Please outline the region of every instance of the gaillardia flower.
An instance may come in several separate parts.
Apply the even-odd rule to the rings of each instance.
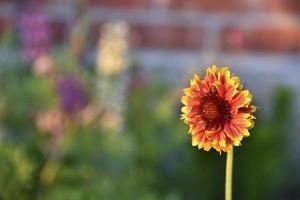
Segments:
[[[182,109],[182,118],[190,127],[189,132],[192,137],[192,146],[198,146],[198,150],[202,148],[206,151],[209,151],[212,147],[221,153],[221,151],[228,152],[235,146],[240,146],[242,138],[249,136],[249,129],[253,127],[255,118],[253,114],[257,108],[252,105],[252,94],[247,90],[245,90],[239,79],[236,75],[231,74],[227,67],[218,68],[214,65],[207,69],[206,76],[202,79],[198,76],[196,74],[190,83],[190,87],[184,89],[185,96],[183,96],[181,100],[184,105]]]

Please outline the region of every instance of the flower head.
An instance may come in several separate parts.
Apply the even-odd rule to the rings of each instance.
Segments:
[[[190,127],[189,132],[192,137],[192,146],[198,146],[199,149],[203,148],[205,151],[209,151],[212,147],[221,153],[221,151],[227,152],[231,150],[233,146],[239,146],[243,138],[250,135],[248,130],[254,126],[254,114],[256,108],[252,103],[252,94],[247,90],[245,90],[239,79],[236,75],[231,74],[227,67],[218,68],[214,65],[207,69],[206,76],[202,79],[197,75],[191,80],[190,87],[184,89],[184,95],[181,100],[184,105],[182,109],[182,118]]]
[[[53,108],[46,112],[38,113],[35,119],[35,122],[38,129],[44,132],[49,133],[53,136],[58,136],[62,134],[63,132],[64,127],[63,120],[63,116],[59,109],[55,108]]]
[[[80,110],[84,108],[88,103],[88,98],[84,87],[81,82],[77,77],[70,75],[64,75],[59,79],[58,84],[58,91],[63,111],[67,114],[71,116],[75,114]]]
[[[41,76],[39,77],[46,76],[47,76],[54,72],[54,61],[51,57],[46,55],[43,55],[39,57],[34,61],[32,68],[32,72],[37,76]]]
[[[128,63],[126,55],[128,50],[128,25],[123,22],[116,22],[114,23],[109,23],[104,26],[101,32],[101,37],[98,44],[97,63],[97,69],[99,73],[107,76],[119,74],[127,69]]]
[[[23,44],[24,48],[24,54],[27,59],[33,60],[46,53],[49,51],[50,43],[51,43],[50,26],[48,18],[42,11],[39,5],[39,1],[31,1],[25,9],[21,15],[19,24],[20,32],[20,38]]]

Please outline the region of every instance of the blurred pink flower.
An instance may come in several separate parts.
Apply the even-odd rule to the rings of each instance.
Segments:
[[[50,57],[46,55],[43,55],[39,57],[34,61],[32,68],[32,72],[37,76],[44,76],[49,75],[53,72],[54,68],[54,60]]]
[[[62,134],[64,127],[64,123],[63,116],[59,109],[55,108],[54,108],[42,113],[40,113],[36,116],[35,123],[37,128],[43,132],[51,134],[53,136],[58,136]]]

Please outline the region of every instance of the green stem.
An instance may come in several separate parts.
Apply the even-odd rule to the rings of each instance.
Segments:
[[[232,176],[233,160],[233,148],[231,151],[227,152],[226,168],[225,185],[225,200],[232,200]]]

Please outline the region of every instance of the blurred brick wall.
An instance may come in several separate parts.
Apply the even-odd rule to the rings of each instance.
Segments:
[[[259,13],[281,16],[288,23],[277,23],[276,18],[266,26],[256,24],[260,19],[264,19],[264,16],[251,20],[249,17],[246,24],[236,23],[222,24],[222,21],[217,23],[221,24],[221,27],[214,27],[217,31],[217,35],[211,38],[212,41],[216,41],[216,50],[230,52],[252,52],[257,51],[271,53],[296,53],[300,52],[300,25],[299,21],[300,1],[294,0],[250,0],[246,1],[232,0],[148,0],[87,0],[87,8],[100,9],[99,13],[106,9],[113,11],[104,19],[100,19],[92,24],[92,30],[91,37],[95,41],[99,32],[97,26],[103,23],[109,18],[115,19],[114,16],[120,12],[130,15],[134,12],[140,11],[140,15],[147,14],[149,11],[160,14],[162,19],[173,22],[169,24],[159,23],[159,18],[153,17],[152,23],[137,22],[130,17],[128,19],[131,29],[131,42],[133,47],[138,49],[151,48],[165,49],[169,50],[174,49],[179,49],[200,50],[205,47],[211,31],[207,29],[207,24],[199,22],[197,26],[192,23],[188,26],[183,22],[172,19],[172,15],[164,15],[164,13],[171,13],[178,16],[191,13],[201,14],[200,20],[205,20],[206,15],[218,15],[222,20],[222,13],[228,16],[232,15],[241,16],[248,14],[254,16]],[[71,19],[63,21],[59,18],[54,17],[51,22],[53,41],[55,43],[61,43],[66,40],[67,34],[70,28]],[[2,35],[6,27],[10,25],[15,18],[4,16],[0,12],[0,35]],[[42,0],[43,3],[46,7],[48,4],[60,6],[62,2],[66,5],[72,1],[66,0],[62,1],[54,0]],[[8,0],[0,0],[0,8],[8,4],[13,4],[14,1]],[[227,21],[234,22],[239,19],[232,18]],[[247,24],[249,21],[254,23]]]

